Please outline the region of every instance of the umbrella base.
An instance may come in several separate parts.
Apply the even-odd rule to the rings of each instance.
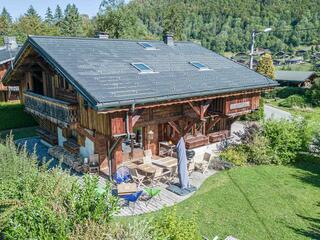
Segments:
[[[183,196],[187,195],[197,190],[197,188],[195,186],[191,185],[189,187],[181,189],[180,184],[176,183],[178,184],[173,184],[166,188],[167,190],[172,192],[178,195]]]

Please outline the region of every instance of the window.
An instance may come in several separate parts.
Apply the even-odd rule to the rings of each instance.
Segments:
[[[147,42],[139,42],[138,44],[142,46],[145,50],[156,50],[156,48],[149,43]]]
[[[190,64],[191,64],[195,67],[199,69],[200,71],[205,70],[209,70],[209,68],[205,65],[199,62],[190,62]]]
[[[138,71],[139,69],[140,73],[154,73],[154,72],[150,67],[143,63],[132,63],[132,67],[133,65]]]

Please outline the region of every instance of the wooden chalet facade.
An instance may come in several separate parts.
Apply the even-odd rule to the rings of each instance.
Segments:
[[[193,77],[187,81],[191,84],[198,79],[210,83],[211,76],[214,72],[214,65],[209,64],[212,52],[192,43],[182,43],[188,46],[185,51],[179,50],[181,54],[194,46],[192,54],[197,50],[201,51],[195,60],[201,61],[209,67],[208,71],[200,71],[189,63],[192,59],[187,57],[182,62],[190,73],[186,75],[177,71],[168,88],[166,84],[162,85],[152,78],[160,78],[162,69],[174,63],[166,64],[153,73],[140,73],[130,62],[144,62],[158,54],[157,61],[162,53],[166,59],[167,48],[172,51],[179,47],[179,43],[170,43],[167,38],[165,42],[157,41],[150,41],[148,45],[153,45],[158,50],[148,51],[140,44],[132,41],[43,37],[29,37],[12,69],[6,74],[5,79],[6,84],[11,85],[20,84],[20,100],[25,106],[25,110],[36,118],[40,126],[38,132],[42,139],[53,145],[59,145],[71,152],[87,157],[91,154],[99,154],[100,166],[101,171],[115,170],[119,164],[139,156],[139,149],[151,149],[154,155],[160,155],[160,143],[167,142],[175,143],[181,136],[185,138],[187,148],[195,148],[219,141],[229,136],[231,125],[238,117],[256,110],[259,106],[260,93],[277,85],[273,81],[216,54],[212,58],[235,67],[235,69],[217,70],[215,74],[223,75],[225,71],[239,71],[235,75],[244,73],[243,79],[248,78],[248,83],[239,86],[222,76],[221,79],[212,80],[230,82],[230,87],[219,84],[221,91],[209,88],[196,89],[189,91],[177,90],[180,75]],[[113,50],[113,56],[123,59],[120,53],[132,59],[113,65],[116,59],[101,64],[98,71],[96,66],[86,66],[94,63],[84,57],[75,63],[65,58],[76,53],[77,49],[61,51],[61,56],[57,57],[57,49],[63,45],[70,47],[70,43],[82,45],[90,43],[84,51],[89,55],[104,50],[107,54],[98,57],[105,60]],[[114,74],[107,80],[103,78],[105,72],[117,72],[121,75],[121,70],[113,69],[124,66],[128,72],[123,79],[127,81],[132,78],[130,85],[123,87],[122,78]],[[86,62],[75,72],[71,69],[65,69],[66,64],[62,60],[80,67],[81,61]],[[124,45],[129,49],[134,48],[133,57],[128,53],[122,52],[118,45]],[[81,75],[88,74],[92,80],[77,82],[77,74]],[[154,81],[152,86],[144,92],[140,92],[150,81]],[[167,75],[160,79],[168,79],[173,73],[168,71]],[[155,91],[169,91],[161,96]],[[142,56],[137,56],[136,51],[144,51]],[[149,65],[156,70],[156,62]],[[109,70],[103,70],[110,65],[114,67]],[[175,91],[168,89],[173,83]],[[142,101],[138,96],[147,95]],[[208,57],[201,60],[202,53]],[[203,80],[204,76],[208,76],[208,80]],[[186,87],[182,82],[181,88]],[[75,55],[70,59],[79,57]]]
[[[16,41],[15,37],[5,37],[5,41],[7,46],[4,46],[0,48],[0,102],[5,102],[11,100],[17,100],[18,98],[18,94],[19,90],[15,87],[8,88],[2,84],[1,80],[10,66],[11,62],[20,49],[16,42]]]

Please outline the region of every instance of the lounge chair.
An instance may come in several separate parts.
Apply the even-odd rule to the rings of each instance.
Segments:
[[[195,168],[195,163],[193,160],[189,162],[188,165],[188,176],[190,177],[193,172],[194,172]]]
[[[158,197],[160,201],[161,200],[160,193],[161,193],[161,189],[157,188],[148,188],[144,189],[144,191],[147,195],[146,204],[147,207],[151,202],[151,201],[155,200],[156,197]]]
[[[133,215],[134,213],[136,204],[138,204],[138,206],[140,206],[138,202],[138,201],[141,196],[143,192],[144,191],[139,191],[137,192],[132,194],[119,196],[121,198],[125,200],[126,202],[127,200],[128,207],[132,212]],[[131,209],[130,204],[131,203],[133,203],[133,207]]]
[[[118,168],[116,172],[113,176],[113,181],[114,179],[115,184],[119,184],[128,182],[132,180],[131,173],[130,175],[130,170],[129,168],[125,166],[122,166]]]

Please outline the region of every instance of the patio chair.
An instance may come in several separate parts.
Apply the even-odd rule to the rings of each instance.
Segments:
[[[136,168],[131,168],[130,170],[131,176],[133,180],[133,181],[137,183],[137,185],[138,189],[141,185],[144,186],[145,186],[143,182],[145,180],[146,176],[139,174]]]
[[[152,163],[152,152],[149,148],[148,150],[145,150],[144,153],[143,162],[144,164],[148,163]]]
[[[117,184],[126,183],[132,180],[131,173],[130,175],[130,170],[129,168],[125,166],[122,166],[118,168],[113,177],[114,182]]]
[[[128,207],[132,212],[132,214],[134,214],[136,203],[141,209],[141,207],[138,202],[138,201],[141,196],[143,192],[144,191],[139,191],[137,192],[132,194],[119,196],[119,197],[123,199],[127,202],[128,206]],[[133,208],[130,207],[130,203],[133,203]]]
[[[165,177],[171,173],[169,169],[157,168],[155,172],[150,176],[149,175],[148,179],[150,182],[152,186],[158,186],[160,181],[165,178]]]
[[[165,182],[166,183],[170,186],[173,183],[176,176],[177,168],[177,166],[175,166],[170,169],[169,170],[169,174],[165,174],[164,176]]]
[[[208,172],[209,165],[211,157],[211,154],[207,153],[205,153],[203,159],[203,161],[199,163],[196,164],[197,170],[198,168],[201,172],[203,174],[207,172]]]
[[[145,199],[146,201],[146,206],[148,206],[151,202],[151,201],[155,200],[156,197],[158,197],[160,201],[161,200],[160,193],[161,193],[161,189],[157,188],[148,188],[144,189],[144,191],[147,195],[147,199]]]
[[[194,172],[195,168],[195,162],[194,161],[190,161],[188,164],[188,176],[190,177],[193,172]]]
[[[88,170],[89,168],[89,173],[99,173],[100,170],[99,165],[99,154],[93,154],[89,156],[89,163]]]

